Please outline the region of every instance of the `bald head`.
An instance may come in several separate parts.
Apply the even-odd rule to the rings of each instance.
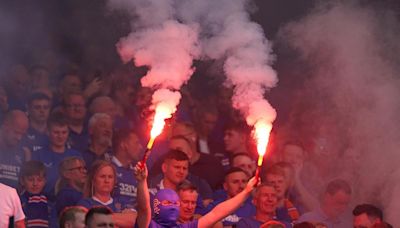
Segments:
[[[6,114],[1,130],[3,140],[6,146],[10,147],[14,147],[18,145],[22,138],[25,134],[29,126],[29,123],[28,118],[25,113],[19,110],[12,110]]]

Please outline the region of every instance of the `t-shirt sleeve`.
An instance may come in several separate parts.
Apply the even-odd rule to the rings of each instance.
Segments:
[[[13,212],[14,216],[14,221],[19,221],[25,219],[25,216],[22,208],[20,199],[15,189],[13,189],[11,190],[11,194],[14,210]]]

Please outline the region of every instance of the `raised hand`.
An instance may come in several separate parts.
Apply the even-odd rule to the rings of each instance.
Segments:
[[[138,162],[134,168],[134,174],[136,179],[140,182],[146,180],[148,175],[148,172],[146,164],[144,164],[140,161],[141,162]]]

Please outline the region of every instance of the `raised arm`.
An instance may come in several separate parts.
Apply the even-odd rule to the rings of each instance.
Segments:
[[[137,216],[137,213],[131,210],[127,210],[120,213],[113,213],[112,217],[115,224],[119,227],[123,228],[128,227],[132,227],[135,225],[135,221]]]
[[[300,172],[301,168],[299,168],[295,167],[294,184],[294,188],[295,190],[298,194],[299,198],[298,200],[305,206],[308,211],[310,211],[318,207],[319,204],[317,198],[314,197],[306,188],[303,184],[300,178]]]
[[[150,197],[147,183],[147,179],[148,173],[146,165],[144,165],[140,162],[136,165],[135,170],[135,176],[138,182],[137,191],[137,197],[138,203],[137,212],[138,210],[137,223],[139,228],[145,228],[149,227],[151,216]]]
[[[253,177],[247,184],[246,188],[241,192],[234,197],[219,204],[213,209],[208,213],[202,217],[198,219],[198,227],[201,228],[211,227],[214,224],[221,220],[225,217],[229,215],[237,209],[247,198],[251,193],[258,181]]]

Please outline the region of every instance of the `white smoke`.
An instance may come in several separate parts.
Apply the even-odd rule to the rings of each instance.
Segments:
[[[137,16],[132,23],[132,32],[126,37],[122,38],[117,45],[119,53],[123,61],[126,62],[133,60],[136,66],[147,66],[149,69],[147,73],[141,80],[142,86],[153,88],[157,90],[153,96],[153,104],[152,108],[156,110],[158,105],[166,105],[163,110],[169,112],[166,116],[169,116],[176,111],[176,107],[179,103],[180,96],[179,92],[172,92],[180,89],[182,85],[188,81],[194,70],[192,66],[193,59],[198,57],[200,53],[198,46],[198,34],[197,27],[194,23],[189,25],[178,22],[173,16],[173,1],[164,1],[152,0],[154,1],[140,0],[129,1],[121,0],[110,0],[110,6],[114,9],[128,9],[133,15]],[[166,96],[158,96],[163,93]],[[168,89],[172,91],[165,91]]]
[[[249,13],[249,0],[226,0],[218,1],[206,0],[202,1],[192,0],[159,1],[155,0],[151,1],[137,0],[132,1],[122,0],[110,0],[111,8],[128,9],[135,12],[139,20],[131,25],[135,31],[121,40],[118,45],[119,53],[124,61],[134,60],[135,64],[139,66],[144,65],[149,66],[150,70],[142,80],[142,85],[150,87],[179,89],[190,77],[193,72],[191,65],[193,59],[205,58],[212,59],[225,59],[224,69],[227,77],[227,84],[234,87],[233,105],[243,113],[249,125],[253,126],[259,121],[270,126],[276,117],[276,112],[264,97],[265,92],[276,85],[277,81],[276,73],[270,66],[274,58],[271,45],[265,37],[261,26],[251,21]],[[201,45],[201,57],[199,50]]]
[[[191,23],[196,22],[200,23],[203,29],[201,39],[202,48],[202,53],[204,57],[212,59],[225,59],[224,69],[227,79],[227,84],[234,87],[234,92],[232,100],[235,108],[241,111],[244,115],[248,124],[253,127],[258,121],[271,125],[276,117],[276,112],[264,97],[266,91],[276,86],[278,80],[276,74],[271,65],[275,58],[272,54],[272,45],[265,37],[263,30],[261,26],[251,21],[249,13],[249,1],[243,0],[231,0],[213,1],[209,0],[207,1],[182,1],[178,8],[179,15],[183,20]]]
[[[303,99],[308,99],[318,110],[310,110],[298,117],[306,123],[308,128],[319,127],[315,125],[325,125],[323,129],[338,129],[327,136],[327,140],[333,142],[327,150],[332,158],[339,159],[335,161],[336,172],[346,175],[356,173],[349,178],[355,188],[354,200],[356,204],[368,202],[383,206],[388,220],[395,227],[400,226],[400,221],[397,208],[400,204],[398,198],[399,183],[400,176],[391,173],[397,169],[400,158],[398,151],[400,139],[399,117],[400,111],[400,104],[397,100],[400,96],[400,89],[398,58],[393,53],[398,53],[399,45],[398,21],[390,10],[361,5],[354,1],[337,1],[337,4],[323,4],[316,8],[311,14],[299,21],[291,23],[282,30],[279,39],[283,39],[300,53],[302,59],[310,65],[312,77],[302,94]],[[350,165],[343,167],[349,158],[359,158]],[[337,144],[347,145],[344,151],[339,151]],[[314,137],[320,137],[325,131],[318,131]],[[291,126],[292,130],[299,126]],[[326,122],[327,116],[330,121]]]

